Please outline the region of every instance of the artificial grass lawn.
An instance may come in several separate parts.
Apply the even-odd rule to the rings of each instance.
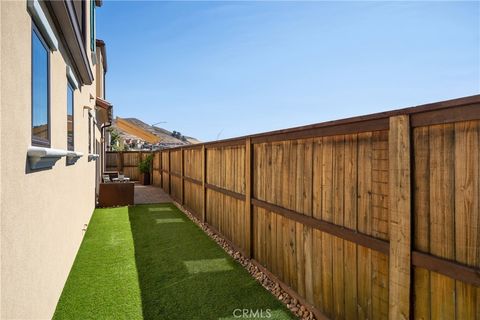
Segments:
[[[260,317],[262,309],[264,318],[271,312],[271,319],[290,319],[295,318],[279,301],[250,276],[248,272],[223,251],[219,246],[172,204],[160,204],[104,209],[97,209],[94,213],[55,311],[54,319],[234,319],[234,309],[251,309],[251,318]],[[235,315],[241,314],[237,310]]]

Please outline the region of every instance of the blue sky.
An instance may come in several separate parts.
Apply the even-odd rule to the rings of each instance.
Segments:
[[[107,99],[113,103],[115,116],[138,118],[150,124],[166,120],[161,126],[207,141],[326,121],[480,93],[480,2],[227,2],[153,2],[104,1],[103,7],[97,9],[97,36],[107,43],[108,67],[106,90]]]

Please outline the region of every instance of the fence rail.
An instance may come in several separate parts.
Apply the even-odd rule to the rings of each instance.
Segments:
[[[165,150],[155,154],[153,180],[176,200],[230,241],[236,247],[280,280],[293,292],[315,308],[317,315],[338,319],[404,319],[408,318],[449,319],[480,319],[480,95],[416,107],[209,143]]]

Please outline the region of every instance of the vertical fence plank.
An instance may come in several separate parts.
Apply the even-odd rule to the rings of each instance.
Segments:
[[[345,169],[344,193],[345,197],[344,202],[344,227],[357,231],[357,163],[357,139],[356,135],[346,136],[345,143]],[[345,319],[357,319],[357,251],[356,244],[345,240],[344,247],[345,303]]]
[[[457,261],[467,265],[480,266],[480,253],[479,249],[480,241],[479,201],[480,183],[478,175],[480,159],[479,156],[479,129],[478,122],[465,122],[455,124],[455,240],[455,257]],[[457,281],[456,284],[456,319],[475,319],[477,310],[480,306],[476,302],[476,291],[480,292],[480,288],[475,288],[474,286]]]
[[[124,168],[124,155],[125,155],[123,151],[122,151],[118,153],[118,170],[116,171],[120,172],[123,172]]]
[[[430,237],[430,225],[429,221],[430,207],[430,199],[429,160],[430,156],[429,147],[429,127],[420,127],[413,130],[414,168],[413,176],[414,186],[414,214],[414,249],[429,253],[430,249],[429,239]],[[419,319],[430,319],[431,310],[430,289],[430,271],[420,268],[415,268],[414,273],[414,290],[415,302],[414,318]]]
[[[160,179],[160,187],[163,187],[163,175],[162,168],[163,164],[162,153],[163,152],[159,151],[159,165],[158,169],[159,167]]]
[[[455,235],[454,202],[454,129],[453,124],[442,124],[429,127],[430,153],[430,253],[436,256],[452,260],[455,258],[455,248],[454,239]],[[454,319],[455,315],[455,281],[449,277],[432,271],[430,274],[431,306],[431,319]]]
[[[372,132],[358,133],[358,170],[357,185],[358,191],[357,214],[357,227],[359,232],[370,235],[372,232],[371,218],[372,212],[371,197],[372,199],[372,179],[371,175],[372,169]],[[358,319],[372,319],[372,305],[371,301],[372,289],[372,268],[371,264],[372,258],[371,250],[365,247],[357,245],[357,305]]]
[[[323,137],[322,176],[322,220],[333,223],[334,214],[333,209],[333,160],[334,142],[333,137]],[[333,306],[334,304],[333,297],[333,237],[330,233],[321,232],[322,244],[322,262],[321,266],[322,274],[322,307],[325,314],[331,318],[333,315]]]
[[[252,166],[253,154],[252,155],[253,150],[250,138],[246,138],[245,153],[245,169],[244,173],[245,175],[245,209],[246,233],[245,237],[247,242],[246,245],[246,251],[247,255],[251,258],[253,257],[253,225],[254,221],[253,212],[251,204],[252,190],[252,184],[253,170]]]
[[[372,164],[371,168],[372,186],[372,218],[371,222],[372,226],[372,236],[382,239],[388,239],[388,181],[389,176],[388,171],[389,166],[388,149],[388,131],[377,131],[372,133]],[[372,289],[372,320],[388,318],[388,257],[376,251],[372,251],[371,255]]]
[[[171,180],[172,182],[171,175],[171,163],[172,161],[171,156],[171,152],[172,151],[168,150],[168,171],[169,181],[168,188],[168,192],[171,196]]]
[[[335,224],[343,226],[344,224],[344,205],[345,201],[344,196],[344,184],[345,178],[344,174],[345,170],[344,158],[345,154],[345,145],[344,136],[339,136],[334,139],[334,145],[333,153],[334,157],[333,162],[333,175],[332,179],[333,201],[333,211],[334,215],[333,219]],[[344,319],[345,315],[344,311],[345,307],[345,299],[344,290],[345,276],[343,267],[336,267],[344,265],[344,240],[340,238],[336,237],[333,239],[332,248],[333,254],[332,258],[333,272],[333,313],[335,319]]]
[[[410,284],[411,256],[410,240],[411,228],[411,204],[410,171],[410,135],[409,116],[405,115],[390,117],[389,146],[389,157],[390,161],[389,172],[389,202],[390,214],[389,225],[390,233],[389,286],[389,319],[408,319],[410,316]]]

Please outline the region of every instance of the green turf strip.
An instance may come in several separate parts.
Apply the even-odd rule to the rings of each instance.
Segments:
[[[94,213],[56,309],[54,319],[257,319],[290,319],[294,318],[286,308],[257,282],[221,248],[172,204],[160,204],[104,209],[97,209]]]

